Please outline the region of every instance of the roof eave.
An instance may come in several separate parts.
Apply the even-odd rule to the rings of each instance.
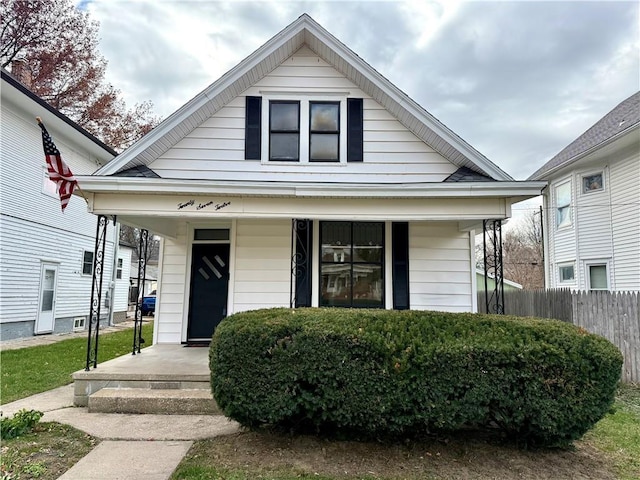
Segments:
[[[85,193],[133,194],[207,195],[307,197],[324,198],[332,197],[349,198],[469,198],[481,197],[530,198],[540,195],[547,182],[523,182],[519,181],[505,182],[428,183],[410,184],[403,183],[395,184],[340,184],[320,183],[306,184],[262,182],[216,182],[197,180],[103,176],[78,176],[78,181]]]
[[[34,124],[35,122],[35,116],[40,116],[45,123],[50,125],[55,122],[57,130],[63,130],[66,135],[85,147],[89,151],[92,153],[101,164],[107,164],[117,155],[116,151],[97,138],[68,117],[57,110],[31,91],[5,69],[1,69],[1,76],[2,80],[5,84],[2,89],[3,95],[11,95],[11,90],[4,90],[8,87],[18,94],[23,100],[18,100],[18,95],[13,98],[18,103],[30,113],[34,114]]]

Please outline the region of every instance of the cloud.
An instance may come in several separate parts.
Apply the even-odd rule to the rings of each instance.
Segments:
[[[401,2],[273,1],[200,1],[180,2],[143,0],[139,1],[83,0],[83,5],[101,25],[101,51],[109,61],[108,78],[121,91],[128,104],[152,99],[157,114],[168,116],[301,15],[306,12],[373,67],[460,136],[515,178],[523,179],[640,87],[639,5],[635,2],[428,2],[414,0]]]

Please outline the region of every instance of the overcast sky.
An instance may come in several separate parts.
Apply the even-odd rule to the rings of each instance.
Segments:
[[[433,115],[513,177],[522,181],[619,103],[640,89],[640,14],[638,1],[537,2],[375,1],[346,2],[338,1],[243,1],[83,0],[80,4],[90,12],[91,18],[100,22],[100,51],[108,59],[107,80],[120,90],[128,105],[151,99],[155,113],[165,118],[305,12]]]

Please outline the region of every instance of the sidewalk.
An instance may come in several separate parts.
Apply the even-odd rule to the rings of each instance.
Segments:
[[[10,350],[31,347],[41,345],[46,345],[73,338],[87,338],[88,334],[88,330],[81,330],[83,331],[53,334],[36,335],[29,337],[0,341],[0,350]],[[128,320],[118,323],[114,325],[100,328],[99,334],[114,332],[134,327],[134,319]],[[148,318],[144,317],[143,322],[153,321],[153,317]]]
[[[48,422],[52,421],[70,425],[101,440],[98,446],[62,476],[61,480],[128,480],[132,478],[139,480],[165,480],[169,478],[195,440],[231,434],[241,431],[239,425],[220,415],[157,415],[89,413],[86,407],[73,407],[73,385],[71,384],[6,404],[0,407],[3,416],[9,416],[21,409],[34,409],[45,413],[41,421]],[[86,331],[75,334],[52,335],[0,342],[0,349],[21,348],[63,340],[77,336],[86,336]],[[112,331],[131,327],[134,322],[125,322],[105,329],[100,332]]]

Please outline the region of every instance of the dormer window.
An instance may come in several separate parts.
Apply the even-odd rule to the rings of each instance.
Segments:
[[[245,160],[261,160],[264,164],[280,162],[325,163],[363,162],[363,99],[347,98],[345,93],[298,93],[299,99],[292,99],[293,94],[273,93],[262,101],[263,97],[246,97],[245,122]]]

